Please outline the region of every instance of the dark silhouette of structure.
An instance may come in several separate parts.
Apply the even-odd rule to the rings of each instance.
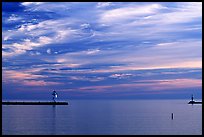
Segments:
[[[68,105],[68,102],[2,102],[2,105]]]
[[[54,90],[52,94],[53,96],[53,101],[56,102],[55,100],[58,96],[57,92]]]
[[[36,101],[32,102],[18,102],[20,101],[16,102],[7,102],[9,101],[5,102],[3,100],[2,105],[68,105],[68,102],[63,102],[59,101],[61,102],[56,102],[55,100],[58,96],[57,92],[55,91],[52,92],[53,98],[53,102],[49,101],[51,102],[39,102],[41,101],[37,102]]]
[[[192,93],[191,101],[194,101],[193,98],[194,100],[193,95]]]
[[[175,114],[171,113],[171,117],[172,121],[174,117],[174,115]]]
[[[202,104],[202,102],[200,102],[194,101],[194,98],[192,93],[191,100],[188,104]]]

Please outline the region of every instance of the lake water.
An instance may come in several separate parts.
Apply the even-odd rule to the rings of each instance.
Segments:
[[[169,135],[202,135],[202,104],[190,105],[186,103],[190,100],[69,100],[69,105],[61,106],[48,106],[44,105],[40,106],[36,105],[2,105],[2,134],[5,135],[60,135],[66,134],[76,135],[98,135],[96,134],[105,135]],[[171,113],[174,113],[174,119],[171,118]]]

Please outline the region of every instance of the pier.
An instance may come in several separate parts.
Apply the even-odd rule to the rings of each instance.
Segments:
[[[202,102],[200,102],[194,101],[194,98],[192,94],[191,98],[191,102],[190,100],[188,104],[202,104]]]
[[[190,100],[188,104],[202,104],[202,102],[191,101]]]
[[[52,103],[51,101],[47,101],[46,103],[46,101],[42,102],[38,101],[26,101],[28,102],[20,101],[4,101],[3,100],[2,105],[68,105],[68,102],[60,101],[62,102],[54,100],[58,97],[58,93],[54,90],[52,93],[53,97],[52,99],[53,99]]]
[[[2,102],[2,105],[68,105],[68,102]]]

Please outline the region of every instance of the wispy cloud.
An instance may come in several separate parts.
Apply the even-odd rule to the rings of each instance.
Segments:
[[[101,81],[105,79],[104,77],[93,77],[79,76],[71,76],[68,78],[72,80],[83,81],[87,81],[94,82]]]
[[[134,75],[132,74],[119,74],[115,73],[117,74],[113,74],[108,77],[112,78],[116,78],[120,79],[130,77]]]
[[[202,18],[202,3],[198,3],[200,2],[196,3],[177,3],[177,5],[175,8],[171,9],[167,8],[167,12],[156,14],[144,17],[144,18],[141,19],[143,20],[132,22],[132,24],[137,25],[157,25],[155,24],[161,25],[176,24],[181,23],[192,22],[198,19]]]
[[[3,84],[11,83],[15,85],[28,87],[30,86],[35,87],[40,85],[43,90],[45,87],[54,86],[65,91],[91,92],[106,93],[119,92],[123,92],[129,94],[133,91],[142,91],[136,93],[141,94],[143,90],[153,94],[152,91],[161,93],[166,90],[181,90],[185,88],[200,88],[201,81],[202,57],[202,2],[153,2],[149,3],[143,2],[138,3],[126,2],[91,2],[87,3],[83,2],[64,2],[60,3],[46,2],[23,2],[21,3],[15,3],[19,9],[9,12],[3,8],[2,15],[2,46]]]
[[[13,22],[18,21],[22,19],[21,17],[18,17],[18,15],[12,14],[8,19],[7,21],[9,22]]]
[[[41,80],[25,80],[20,84],[22,84],[26,86],[45,86],[56,85],[54,86],[58,85],[62,85],[64,83],[54,82],[49,82]]]
[[[98,8],[102,8],[107,7],[113,4],[112,2],[98,2],[96,7]]]
[[[28,86],[43,86],[58,85],[62,85],[63,83],[49,81],[41,80],[42,78],[46,78],[46,76],[42,75],[31,74],[33,73],[28,71],[26,72],[21,72],[13,70],[4,70],[3,73],[3,80],[1,81],[5,82],[9,82],[18,84]]]
[[[167,43],[160,43],[156,45],[152,45],[146,48],[137,49],[137,45],[135,49],[135,47],[131,46],[127,48],[118,49],[110,50],[93,50],[83,51],[68,53],[62,55],[56,56],[57,62],[62,63],[79,64],[83,65],[102,64],[109,62],[113,62],[123,64],[122,66],[111,66],[111,64],[106,67],[102,69],[98,68],[94,69],[94,67],[92,72],[98,73],[103,72],[103,73],[108,72],[126,71],[131,70],[151,69],[170,68],[202,68],[202,57],[201,50],[202,42],[195,40],[191,40],[189,41],[183,41]]]
[[[3,57],[10,57],[17,56],[17,55],[25,53],[28,50],[33,50],[31,49],[36,48],[42,46],[43,46],[52,42],[52,39],[48,37],[44,36],[42,36],[38,38],[36,42],[33,42],[29,39],[24,39],[24,41],[20,43],[7,44],[3,44],[2,47],[4,49],[8,49],[12,50],[8,52],[7,51],[3,51],[2,54]]]
[[[106,11],[103,13],[102,13],[100,21],[104,23],[119,22],[130,19],[136,19],[138,17],[147,15],[152,14],[154,14],[158,12],[158,10],[165,8],[165,7],[161,6],[163,5],[157,4],[147,4],[149,5],[137,6],[133,6],[121,8],[113,9]]]
[[[25,6],[26,6],[39,5],[45,3],[43,2],[23,2],[22,5]]]
[[[111,85],[95,86],[89,86],[80,88],[77,90],[84,92],[82,91],[93,92],[124,92],[128,91],[137,92],[143,91],[145,95],[146,94],[152,94],[148,92],[145,93],[145,91],[153,91],[177,89],[182,89],[196,87],[202,87],[202,80],[196,79],[163,79],[161,80],[139,80],[135,82],[137,83],[125,84],[115,84]],[[126,89],[125,91],[123,90]]]

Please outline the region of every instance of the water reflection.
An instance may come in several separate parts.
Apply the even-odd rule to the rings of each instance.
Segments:
[[[155,135],[158,134],[202,134],[202,105],[197,105],[193,106],[186,104],[186,101],[167,101],[136,101],[73,101],[72,105],[66,106],[2,106],[2,126],[3,126],[2,130],[3,134],[10,135],[14,134],[17,135],[53,135],[76,134],[138,134],[144,135],[149,134]],[[174,113],[174,120],[171,119],[171,113]]]
[[[56,106],[54,105],[52,105],[52,106],[51,110],[52,108],[51,115],[51,134],[54,135],[56,134]]]

